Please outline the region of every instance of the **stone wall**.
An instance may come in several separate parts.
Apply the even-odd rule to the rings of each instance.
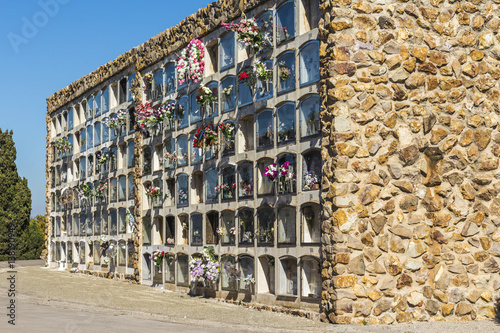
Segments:
[[[241,16],[242,11],[245,12],[269,0],[219,0],[198,11],[183,20],[175,26],[168,29],[140,45],[121,55],[117,58],[74,82],[47,98],[47,110],[49,114],[65,105],[101,83],[127,69],[131,68],[140,71],[153,64],[176,52],[189,43],[194,38],[199,38],[216,29],[223,22],[231,21]]]
[[[322,82],[322,104],[324,176],[323,183],[324,214],[322,243],[323,267],[323,319],[338,323],[383,323],[436,320],[464,320],[492,318],[500,284],[500,174],[499,170],[500,144],[500,107],[499,100],[500,57],[499,28],[500,1],[461,1],[449,0],[395,1],[319,0],[323,17],[320,23]]]

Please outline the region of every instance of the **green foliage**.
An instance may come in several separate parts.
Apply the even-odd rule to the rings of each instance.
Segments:
[[[39,259],[44,248],[44,229],[42,230],[39,225],[37,219],[40,217],[44,219],[43,228],[45,228],[45,217],[40,215],[36,217],[36,220],[31,220],[29,225],[27,229],[25,229],[19,240],[17,244],[18,251],[18,255],[17,259],[21,260],[30,259]]]
[[[19,259],[25,256],[24,248],[20,242],[23,239],[30,244],[29,233],[31,206],[31,193],[28,187],[27,179],[19,177],[15,162],[17,152],[12,138],[13,132],[9,131],[3,132],[0,128],[0,227],[0,260],[8,260],[9,248],[9,224],[13,223],[15,234],[15,243],[18,248],[16,259]],[[25,231],[29,234],[24,235]]]

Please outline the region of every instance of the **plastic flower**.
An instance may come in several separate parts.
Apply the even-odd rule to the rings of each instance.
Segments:
[[[238,76],[240,81],[244,80],[245,79],[250,77],[250,75],[246,72],[245,71],[243,72]]]

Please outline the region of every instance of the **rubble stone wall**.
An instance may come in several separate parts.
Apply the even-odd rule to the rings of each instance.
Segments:
[[[382,323],[443,320],[464,320],[493,318],[500,287],[500,175],[499,168],[500,146],[500,83],[500,1],[410,0],[395,1],[319,0],[323,15],[320,23],[321,45],[323,149],[324,169],[323,189],[324,213],[322,245],[323,319],[338,323]]]

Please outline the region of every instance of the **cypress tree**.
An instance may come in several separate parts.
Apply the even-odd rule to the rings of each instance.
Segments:
[[[18,248],[23,235],[28,228],[30,223],[31,205],[31,193],[28,187],[27,179],[19,177],[15,162],[17,154],[12,136],[14,132],[8,131],[3,132],[0,128],[0,260],[8,260],[9,256],[9,224],[13,223],[13,229],[15,233],[14,242]],[[20,257],[20,253],[16,253],[16,259]]]

